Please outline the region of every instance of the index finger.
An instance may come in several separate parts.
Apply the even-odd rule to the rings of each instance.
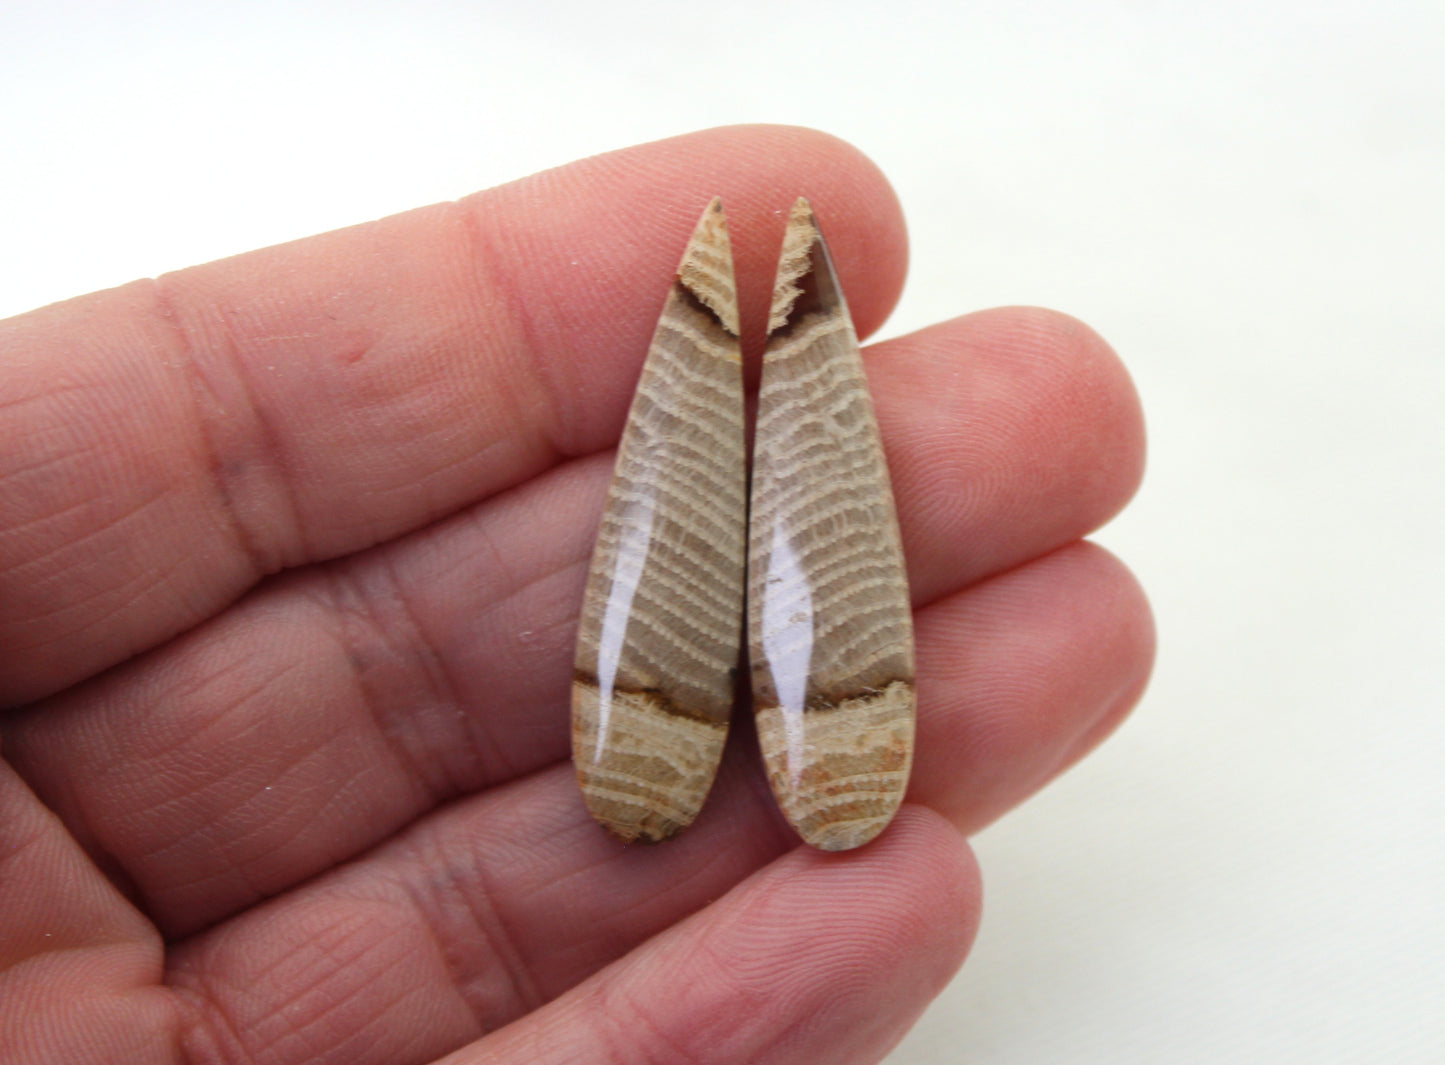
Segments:
[[[729,214],[746,342],[757,343],[786,209],[803,192],[824,212],[860,333],[876,329],[896,301],[905,268],[906,242],[896,199],[879,171],[855,149],[822,133],[756,125],[711,130],[588,159],[474,196],[69,301],[0,323],[0,697],[3,706],[49,694],[184,630],[225,606],[265,573],[354,551],[422,525],[570,458],[614,444],[671,273],[697,215],[713,194],[723,196]]]

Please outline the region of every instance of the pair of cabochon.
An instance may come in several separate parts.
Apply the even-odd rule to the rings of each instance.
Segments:
[[[736,295],[726,218],[717,199],[706,209],[684,253],[649,351],[624,431],[592,561],[581,619],[573,688],[573,753],[582,792],[592,816],[624,842],[663,840],[694,821],[711,786],[725,743],[740,652],[744,604],[757,731],[771,787],[787,820],[808,844],[843,851],[867,843],[888,825],[906,789],[913,751],[914,669],[911,609],[890,483],[852,322],[813,211],[800,198],[788,221],[774,289],[758,403],[749,507],[743,382]]]

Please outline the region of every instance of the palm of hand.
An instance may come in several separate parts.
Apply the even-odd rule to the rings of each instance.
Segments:
[[[745,316],[765,305],[782,210],[803,190],[824,210],[860,333],[876,328],[898,295],[905,259],[901,220],[885,181],[846,145],[801,130],[716,130],[584,162],[473,198],[73,301],[0,324],[0,644],[4,737],[0,808],[0,1060],[20,1062],[236,1062],[623,1061],[876,1062],[955,970],[978,919],[978,881],[962,836],[997,817],[1090,749],[1138,698],[1152,655],[1147,607],[1124,569],[1081,538],[1122,506],[1138,480],[1143,441],[1134,394],[1111,352],[1081,325],[1043,311],[982,312],[874,347],[867,354],[909,556],[919,643],[919,753],[908,807],[876,844],[836,857],[800,849],[777,817],[754,759],[732,749],[699,823],[663,848],[619,847],[586,817],[568,764],[566,703],[577,605],[615,441],[667,277],[699,203],[719,191],[729,205]]]

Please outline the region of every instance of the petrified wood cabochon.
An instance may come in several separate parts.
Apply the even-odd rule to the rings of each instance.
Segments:
[[[718,200],[703,213],[684,255],[663,309],[627,420],[594,552],[581,619],[573,688],[573,751],[581,789],[589,810],[603,826],[622,840],[660,841],[693,821],[713,781],[726,736],[742,636],[746,499],[744,413],[736,295],[727,223]]]
[[[886,826],[902,800],[911,767],[914,724],[914,663],[911,608],[891,487],[854,329],[822,236],[807,201],[799,200],[790,215],[774,291],[755,433],[748,566],[748,631],[754,702],[759,736],[772,788],[789,822],[809,844],[828,850],[850,849],[870,841]]]

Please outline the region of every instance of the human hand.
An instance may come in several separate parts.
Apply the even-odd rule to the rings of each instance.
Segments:
[[[874,1062],[895,1043],[963,960],[979,916],[979,882],[964,837],[1018,803],[1098,743],[1140,695],[1153,653],[1148,607],[1125,569],[1081,538],[1122,507],[1141,475],[1142,427],[1133,387],[1110,349],[1077,321],[1031,308],[980,312],[864,350],[892,472],[917,615],[918,749],[908,803],[880,839],[856,852],[823,855],[800,845],[776,812],[744,722],[697,824],[659,848],[618,845],[585,813],[568,759],[568,700],[577,610],[615,445],[670,275],[701,206],[720,193],[728,211],[753,378],[781,228],[795,196],[806,193],[824,221],[860,335],[877,328],[900,294],[907,248],[897,203],[881,174],[847,145],[809,131],[758,126],[709,131],[584,161],[468,198],[78,299],[0,323],[0,699],[5,707],[0,785],[0,1059],[8,1063],[409,1062]]]

